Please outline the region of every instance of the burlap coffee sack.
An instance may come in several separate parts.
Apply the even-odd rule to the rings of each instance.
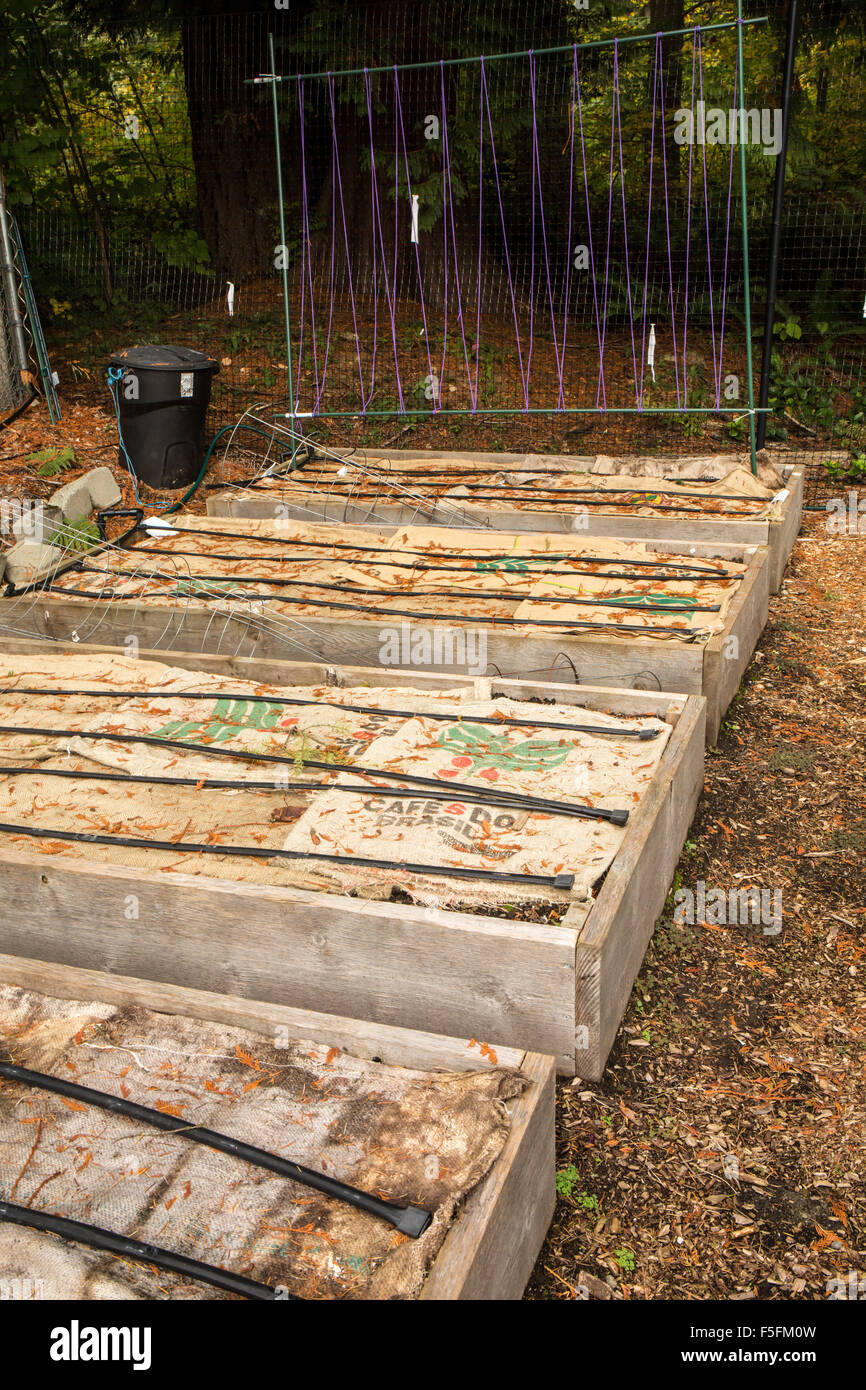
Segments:
[[[588,896],[615,856],[626,830],[605,820],[583,819],[519,807],[470,803],[456,786],[453,800],[434,799],[418,787],[399,800],[350,796],[337,790],[327,793],[289,828],[284,847],[314,856],[317,851],[341,856],[340,865],[311,862],[291,871],[290,881],[298,886],[343,891],[379,882],[408,888],[417,900],[439,905],[456,901],[488,904],[524,895],[519,885],[461,880],[459,869],[546,876],[574,872],[578,896]],[[378,739],[374,750],[382,767],[406,766],[444,786],[459,784],[479,790],[520,792],[566,804],[632,812],[651,782],[663,754],[669,729],[649,720],[662,732],[651,742],[563,730],[561,734],[530,726],[497,728],[474,723],[468,715],[451,726],[422,718],[407,722],[397,734]],[[371,857],[400,864],[438,862],[456,872],[453,879],[439,882],[398,869],[352,868],[352,857]],[[531,707],[514,705],[508,712],[532,720]]]
[[[221,1131],[398,1202],[412,1202],[435,1212],[429,1231],[412,1244],[385,1223],[274,1174],[97,1108],[5,1081],[0,1088],[0,1190],[4,1198],[104,1227],[252,1277],[306,1298],[414,1298],[463,1200],[495,1163],[509,1134],[507,1102],[528,1084],[520,1072],[491,1065],[485,1071],[433,1074],[364,1061],[333,1047],[282,1036],[276,1028],[272,1040],[232,1027],[157,1014],[140,1008],[70,1003],[0,985],[0,1048],[7,1059]],[[42,1281],[45,1298],[226,1299],[214,1288],[77,1246],[0,1225],[0,1263],[6,1276]]]
[[[344,767],[353,781],[363,784],[365,775],[350,771],[357,766],[419,773],[414,747],[402,763],[386,739],[398,735],[412,713],[453,713],[457,740],[464,740],[474,717],[518,721],[514,726],[476,725],[472,752],[514,744],[529,745],[530,754],[484,774],[460,745],[441,780],[446,787],[462,766],[478,771],[481,790],[497,781],[519,792],[531,789],[550,754],[536,742],[557,744],[557,733],[536,728],[535,720],[562,724],[574,777],[601,776],[589,787],[594,796],[625,794],[627,806],[635,801],[660,756],[670,729],[658,720],[623,720],[574,708],[489,700],[489,683],[433,692],[376,688],[279,688],[117,656],[9,656],[4,667],[6,682],[37,687],[164,691],[153,699],[131,695],[102,704],[98,697],[63,699],[22,696],[7,688],[0,696],[0,723],[19,723],[27,717],[44,726],[106,733],[106,740],[79,739],[73,733],[23,749],[16,736],[0,735],[0,755],[7,764],[39,765],[40,774],[5,778],[3,822],[40,830],[40,838],[9,833],[15,849],[166,872],[182,872],[237,881],[355,891],[387,897],[395,884],[421,901],[489,904],[498,901],[530,902],[557,896],[547,889],[421,876],[412,880],[377,871],[344,881],[343,867],[312,863],[308,872],[269,855],[284,846],[286,826],[309,812],[313,823],[329,792],[304,792],[297,783],[336,781]],[[569,845],[570,863],[580,883],[592,883],[602,870],[597,837],[581,838],[582,821],[558,818]],[[192,781],[192,786],[141,784],[51,776],[54,771],[97,773],[101,770]],[[571,724],[660,729],[660,737],[650,743],[568,732]],[[176,850],[59,840],[48,831],[170,842]],[[300,708],[243,699],[249,693],[320,701]],[[407,795],[387,800],[400,813],[424,794],[409,781],[401,784]],[[274,790],[221,789],[207,786],[213,779],[264,783]],[[168,692],[214,689],[214,701],[167,700]],[[254,857],[219,854],[219,844],[247,846],[259,852]],[[469,807],[473,837],[484,828],[485,807]],[[170,738],[190,746],[165,748],[143,741],[145,736]],[[279,764],[244,759],[243,751],[272,752]],[[435,846],[425,845],[419,862],[436,866]],[[618,844],[622,832],[607,826],[606,846]],[[111,740],[118,733],[143,735],[133,744]],[[620,772],[631,767],[640,772],[633,786]],[[184,843],[211,845],[210,852],[186,850]],[[384,799],[368,776],[375,805]],[[207,753],[210,748],[238,754],[237,758]],[[361,713],[340,705],[367,707],[379,712]],[[441,719],[431,729],[449,728]],[[563,794],[558,779],[552,795]]]
[[[524,601],[514,612],[514,621],[562,618],[564,628],[571,621],[581,623],[592,622],[626,629],[625,636],[636,626],[665,629],[705,638],[725,629],[727,612],[745,571],[745,566],[726,565],[729,578],[712,579],[706,578],[659,582],[648,577],[625,582],[601,576],[571,574],[567,565],[557,565],[531,587],[531,601]],[[606,598],[612,599],[610,607],[601,602]],[[649,630],[647,636],[659,635]]]

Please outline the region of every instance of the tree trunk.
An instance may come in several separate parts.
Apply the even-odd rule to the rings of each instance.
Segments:
[[[269,86],[249,86],[246,80],[269,70],[265,29],[254,16],[240,15],[229,18],[221,14],[217,26],[209,18],[185,18],[182,28],[185,80],[197,190],[198,227],[209,249],[212,264],[219,277],[239,283],[273,268],[276,242],[276,180],[271,95]]]
[[[661,45],[662,93],[665,116],[665,152],[669,185],[677,193],[679,189],[680,171],[680,147],[673,138],[674,126],[673,114],[681,101],[682,71],[682,48],[683,40],[681,36],[663,40]],[[649,0],[649,27],[655,33],[684,28],[684,13],[684,0]]]

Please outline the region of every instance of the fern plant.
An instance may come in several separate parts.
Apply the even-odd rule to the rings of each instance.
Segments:
[[[27,456],[25,463],[38,463],[37,472],[38,476],[48,478],[64,473],[74,466],[75,462],[74,450],[69,445],[60,449],[46,448],[40,451],[36,451]]]

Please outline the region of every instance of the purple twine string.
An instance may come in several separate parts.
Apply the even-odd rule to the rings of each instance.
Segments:
[[[376,169],[372,127],[372,111],[368,69],[364,68],[365,91],[370,139],[371,181],[371,223],[373,260],[372,273],[373,317],[373,335],[369,390],[366,399],[362,399],[362,413],[366,411],[375,393],[376,368],[378,345],[378,259],[376,237],[376,208],[377,196]]]
[[[466,338],[466,324],[463,317],[463,297],[460,290],[460,259],[457,247],[457,229],[455,223],[455,196],[450,175],[450,147],[448,137],[448,110],[445,99],[445,63],[439,63],[439,75],[442,85],[442,138],[443,172],[448,171],[448,209],[453,250],[455,254],[455,281],[457,300],[457,322],[460,328],[460,341],[463,346],[463,360],[466,365],[466,377],[473,411],[477,406],[477,392],[473,392],[473,382]],[[442,352],[442,379],[445,379],[445,352]],[[481,185],[478,189],[478,197],[481,197]]]
[[[603,297],[602,328],[600,350],[600,372],[603,379],[603,359],[606,337],[609,271],[610,265],[610,250],[612,223],[613,184],[614,172],[616,85],[615,79],[612,100],[610,165],[609,174],[609,193],[608,224],[606,248],[604,290]],[[617,40],[614,40],[614,75],[617,70]],[[597,409],[598,407],[599,395],[597,390]]]
[[[372,103],[369,76],[365,68],[366,93],[370,142],[370,154],[373,173],[372,183],[375,219],[374,230],[374,255],[375,253],[375,235],[377,229],[380,244],[383,272],[383,281],[391,328],[392,347],[394,355],[395,373],[400,410],[404,411],[404,400],[400,375],[397,340],[395,303],[389,282],[387,270],[387,258],[381,212],[381,203],[378,190],[378,172],[375,153],[372,120]]]
[[[524,395],[525,409],[529,409],[528,383],[524,369],[510,257],[501,188],[498,172],[498,163],[496,158],[495,145],[483,55],[480,61],[480,66],[483,103],[486,109],[488,129],[490,137],[491,150],[503,237],[508,282],[511,299],[519,366]]]
[[[712,256],[711,249],[706,150],[706,134],[702,148],[704,200],[707,241],[707,257],[712,348],[713,356],[713,371],[714,381],[718,383],[713,291]],[[702,55],[702,41],[699,25],[696,32],[697,43],[700,103],[702,111],[706,111],[703,90]]]
[[[456,288],[457,312],[471,402],[474,410],[476,406],[476,397],[473,393],[470,362],[465,330],[460,280],[458,246],[454,216],[454,204],[451,171],[450,149],[448,137],[447,112],[444,78],[444,62],[440,62],[441,95],[442,105],[443,169],[443,180],[447,171],[447,200],[454,253],[454,268]],[[445,358],[443,349],[443,381],[444,379]],[[446,194],[443,187],[443,199]]]
[[[313,374],[316,391],[318,391],[318,375],[316,333],[315,328],[315,308],[312,279],[312,251],[309,221],[308,193],[306,171],[303,78],[299,75],[297,85],[299,116],[301,163],[301,217],[302,223],[300,333],[298,378],[300,378],[303,348],[307,278],[309,275],[310,305],[312,344]],[[296,396],[300,394],[300,383],[299,379]]]
[[[448,200],[449,172],[446,167],[447,139],[444,81],[444,66],[440,59],[441,111],[440,139],[442,143],[443,255],[443,347],[439,378],[439,388],[440,404],[444,389],[447,354],[448,330]],[[457,249],[455,238],[454,253],[455,276],[457,272]]]
[[[573,224],[574,147],[575,143],[575,96],[577,72],[577,48],[574,44],[573,55],[572,90],[570,113],[570,157],[569,180],[568,221],[564,303],[561,342],[561,354],[558,365],[560,386],[558,401],[559,408],[564,410],[564,375],[568,319],[568,312],[571,266],[571,256]]]
[[[559,383],[559,398],[563,393],[563,363],[561,359],[557,333],[549,254],[545,220],[539,146],[537,127],[537,109],[534,53],[530,53],[530,75],[532,94],[532,112],[534,156],[537,169],[537,181],[541,231],[553,343]],[[529,378],[529,363],[526,370]]]
[[[663,160],[663,171],[666,235],[668,259],[671,320],[677,405],[681,407],[681,399],[678,366],[678,352],[671,245],[669,196],[666,153],[666,138],[664,118],[664,77],[663,54],[660,41],[660,34],[657,34],[657,44],[659,44],[659,62],[658,67],[659,89],[661,97],[660,109],[661,129],[661,144]]]
[[[577,57],[577,49],[575,45],[574,53],[578,116],[580,129],[582,164],[584,184],[590,257],[590,265],[593,289],[593,295],[599,354],[600,383],[604,407],[606,410],[606,391],[603,366],[603,343],[599,311],[592,231],[592,222],[582,116],[582,104]]]
[[[731,142],[728,197],[726,221],[725,247],[723,277],[718,374],[716,385],[716,407],[720,407],[723,372],[723,357],[725,326],[725,315],[728,281],[730,224],[731,218],[734,162],[734,143]],[[738,90],[738,72],[735,64],[733,108],[737,112]]]
[[[474,390],[470,388],[473,405],[473,414],[477,410],[480,357],[480,339],[481,297],[483,202],[483,190],[484,186],[483,173],[484,129],[484,96],[483,87],[480,87],[479,104],[479,200],[478,223],[478,248],[476,290],[476,326],[475,349]],[[481,70],[483,74],[484,58],[481,54]]]
[[[313,410],[314,415],[318,413],[327,378],[330,355],[335,303],[336,212],[336,200],[334,194],[336,179],[335,173],[336,153],[336,144],[332,140],[331,211],[331,235],[329,285],[329,316],[321,383],[317,390],[317,395]]]
[[[688,320],[688,281],[690,253],[690,236],[692,200],[693,152],[696,133],[695,124],[695,76],[696,44],[693,39],[693,57],[690,108],[692,117],[692,140],[689,145],[689,158],[687,196],[687,212],[685,254],[685,271],[684,282],[686,286],[683,308],[684,317],[683,330],[683,407],[687,408],[688,394],[687,334]]]
[[[423,323],[424,335],[429,375],[432,381],[434,377],[430,348],[429,333],[420,256],[420,239],[414,245]],[[412,188],[408,157],[408,150],[403,120],[402,103],[400,96],[398,70],[394,64],[395,94],[400,134],[402,138],[406,179],[410,208],[412,203]],[[437,412],[441,405],[437,392],[433,398],[433,413]]]
[[[526,365],[526,379],[528,392],[534,343],[535,278],[536,210],[536,154],[537,128],[535,108],[534,67],[534,55],[530,49],[529,56],[530,83],[532,99],[531,119],[532,123],[531,186],[530,259],[529,326],[529,340]]]
[[[624,162],[623,157],[618,56],[617,45],[614,47],[614,87],[616,103],[620,173],[622,210],[623,214],[624,246],[627,296],[628,302],[636,403],[639,407],[639,398],[634,324],[630,277],[629,246],[626,207]]]
[[[337,147],[336,121],[333,77],[328,73],[328,86],[332,120],[332,136],[337,184],[344,235],[344,242],[353,325],[355,335],[356,357],[358,366],[361,402],[361,414],[365,411],[365,393],[363,373],[360,351],[360,337],[358,329],[348,232],[348,226],[343,194],[341,169]]]
[[[655,135],[657,103],[657,77],[659,57],[660,41],[657,34],[655,48],[652,85],[653,89],[653,100],[651,134],[651,145],[649,167],[649,183],[644,295],[643,300],[643,316],[641,350],[640,394],[637,408],[642,409],[645,371],[649,259],[650,255]]]

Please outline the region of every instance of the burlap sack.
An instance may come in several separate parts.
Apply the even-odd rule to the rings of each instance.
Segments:
[[[520,885],[460,881],[459,869],[550,876],[569,871],[576,874],[578,896],[587,897],[612,860],[623,838],[623,828],[603,820],[587,820],[522,808],[470,803],[456,788],[453,799],[441,801],[414,787],[400,800],[349,796],[337,790],[328,793],[289,828],[284,847],[311,855],[311,863],[292,872],[294,884],[346,890],[377,881],[406,887],[406,871],[352,867],[354,855],[401,863],[438,862],[456,871],[454,881],[434,885],[420,874],[413,893],[421,900],[440,903],[451,900],[491,903],[523,896]],[[406,767],[443,785],[516,792],[560,803],[632,811],[652,779],[665,747],[667,731],[655,720],[660,735],[650,742],[539,728],[474,724],[469,712],[458,722],[444,726],[423,717],[406,722],[396,734],[380,737],[373,749],[380,767]],[[314,863],[316,851],[341,855],[340,866]],[[531,720],[533,707],[509,702],[508,713]]]
[[[428,1232],[412,1242],[385,1223],[273,1173],[105,1111],[7,1081],[0,1083],[0,1192],[3,1198],[111,1229],[270,1284],[305,1298],[415,1298],[462,1202],[495,1163],[509,1134],[508,1102],[528,1085],[522,1073],[492,1065],[486,1071],[432,1074],[360,1060],[334,1047],[285,1037],[276,1029],[271,1040],[244,1030],[127,1007],[64,1001],[0,985],[0,1054],[13,1061],[213,1128],[395,1201],[416,1203],[436,1213]],[[228,1299],[221,1290],[41,1234],[0,1224],[0,1267],[5,1278],[41,1282],[41,1297],[56,1299]]]
[[[9,843],[30,852],[240,881],[389,896],[395,886],[421,903],[487,905],[558,900],[568,896],[545,887],[376,870],[355,873],[350,856],[495,869],[502,866],[502,846],[520,840],[515,872],[554,875],[561,860],[586,894],[605,870],[622,839],[623,829],[591,821],[461,803],[458,782],[485,791],[497,786],[528,794],[630,809],[637,804],[662,756],[670,728],[657,719],[615,719],[594,711],[490,699],[488,683],[437,692],[379,688],[278,688],[119,656],[83,657],[47,655],[2,657],[0,723],[69,730],[57,739],[0,734],[0,766],[39,766],[39,775],[5,775],[1,822],[39,830],[38,839],[8,831]],[[430,775],[455,790],[455,798],[436,803],[411,781],[377,779],[357,768]],[[120,699],[20,695],[13,685],[65,689],[118,689],[131,692]],[[153,778],[187,779],[186,786],[51,776],[57,772],[97,773],[102,769]],[[311,859],[302,865],[272,857],[272,851],[289,847],[312,855],[317,842],[321,852],[347,854],[345,865]],[[169,848],[62,840],[51,834],[60,831],[166,843]],[[569,730],[574,723],[613,729],[651,727],[660,731],[652,741]],[[362,837],[330,845],[334,801]],[[370,784],[370,795],[306,790],[304,783],[341,784]],[[404,826],[414,852],[374,827],[383,815],[391,830]],[[209,787],[215,780],[264,783],[264,789]],[[267,704],[267,695],[315,701],[302,707]],[[214,691],[214,700],[183,700],[182,691]],[[189,745],[178,749],[143,741],[156,736]],[[427,837],[433,806],[443,838]],[[277,763],[243,759],[244,752],[269,753]],[[286,826],[304,826],[297,843],[286,840]],[[231,855],[229,846],[253,848],[255,857]],[[562,733],[537,727],[537,719],[562,725]],[[75,731],[106,734],[99,741],[77,737]],[[110,735],[120,733],[143,740],[118,743]],[[472,724],[475,717],[517,722]],[[453,723],[423,715],[453,713]],[[456,833],[462,859],[447,840]],[[162,693],[135,697],[135,690]]]

